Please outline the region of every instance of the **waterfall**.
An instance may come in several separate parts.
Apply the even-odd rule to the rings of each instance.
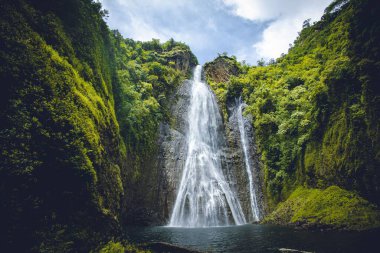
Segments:
[[[242,100],[240,98],[237,103],[237,118],[240,135],[241,143],[244,155],[244,160],[249,182],[249,187],[250,199],[252,215],[255,222],[260,220],[260,211],[258,205],[256,193],[254,185],[254,181],[253,174],[251,168],[251,161],[248,148],[249,148],[249,143],[247,137],[246,130],[245,132],[244,119],[242,113],[243,108],[244,104],[240,101]]]
[[[194,71],[194,76],[192,81],[190,106],[188,116],[188,151],[180,185],[171,217],[169,226],[182,227],[197,227],[224,226],[234,224],[238,225],[247,223],[246,222],[240,203],[231,189],[223,173],[221,163],[221,146],[223,138],[221,129],[223,124],[216,100],[213,94],[205,82],[202,82],[201,77],[202,70],[201,66],[197,66]]]

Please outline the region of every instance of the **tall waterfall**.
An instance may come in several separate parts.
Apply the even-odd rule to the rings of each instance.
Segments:
[[[191,90],[191,97],[188,118],[189,127],[188,131],[188,152],[178,193],[170,220],[169,226],[188,227],[197,227],[224,226],[232,224],[240,225],[246,222],[240,203],[231,189],[223,174],[221,163],[221,145],[223,136],[221,136],[222,120],[215,97],[207,85],[201,80],[202,66],[197,66],[194,71],[194,75]]]
[[[260,211],[258,205],[256,193],[254,185],[254,181],[252,172],[251,168],[251,164],[250,157],[248,149],[249,145],[247,138],[247,136],[244,124],[244,119],[242,115],[242,112],[244,104],[240,101],[242,100],[240,98],[237,104],[237,116],[238,124],[240,135],[241,143],[244,155],[244,160],[247,173],[249,182],[249,187],[250,199],[252,215],[255,222],[260,220]]]

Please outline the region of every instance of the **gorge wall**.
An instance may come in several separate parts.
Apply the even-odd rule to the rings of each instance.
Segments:
[[[70,251],[73,247],[82,252],[96,245],[102,240],[118,233],[121,214],[121,201],[124,195],[122,180],[122,174],[126,169],[124,145],[119,133],[119,127],[114,110],[113,81],[116,75],[113,65],[114,59],[109,31],[100,14],[100,5],[89,1],[2,1],[0,11],[0,42],[0,81],[2,85],[0,115],[1,126],[0,133],[0,141],[2,149],[0,156],[1,220],[1,251],[25,252],[30,251]]]
[[[375,16],[379,11],[372,1],[334,1],[326,10],[322,20],[313,24],[305,23],[304,28],[287,54],[266,64],[251,67],[243,63],[237,63],[236,58],[222,55],[205,65],[206,76],[218,99],[225,116],[225,120],[229,118],[228,109],[232,101],[241,97],[247,104],[245,111],[251,118],[263,173],[263,189],[268,211],[277,210],[267,221],[312,226],[355,228],[364,228],[379,226],[378,200],[379,168],[378,150],[379,140],[378,129],[379,121],[374,119],[379,107],[378,101],[379,93],[375,87],[380,81],[376,63],[380,59],[372,52],[380,52],[376,42],[380,40],[378,22]],[[326,199],[317,198],[306,188],[326,189]],[[329,205],[337,207],[327,211]],[[299,202],[306,204],[301,209]],[[315,211],[308,212],[308,206]],[[328,213],[329,219],[322,218]],[[355,218],[349,213],[355,213]]]
[[[158,149],[156,144],[160,122],[171,122],[168,99],[180,83],[188,77],[197,60],[187,45],[170,40],[164,44],[156,40],[142,43],[123,38],[118,31],[110,31],[103,19],[106,14],[99,3],[88,0],[51,1],[37,0],[1,1],[0,34],[0,81],[3,85],[0,102],[0,141],[2,149],[0,155],[1,235],[0,251],[23,252],[86,252],[111,239],[121,236],[123,224],[132,223],[138,210],[147,210],[149,215],[160,208],[157,203],[160,171],[156,171]]]
[[[239,199],[245,214],[247,221],[252,222],[257,222],[260,220],[255,220],[255,216],[251,208],[252,202],[250,197],[249,178],[247,171],[247,165],[245,161],[245,155],[243,150],[241,134],[239,130],[239,107],[241,102],[238,98],[234,101],[229,101],[226,106],[228,118],[225,122],[225,126],[226,138],[228,143],[227,158],[227,164],[235,178],[235,183]],[[255,142],[255,134],[251,122],[250,115],[246,116],[243,116],[243,121],[248,147],[248,157],[247,162],[250,162],[249,169],[251,170],[253,182],[253,189],[255,192],[257,203],[254,204],[258,206],[259,213],[258,218],[260,219],[264,217],[266,210],[266,202],[264,198],[263,189],[264,176],[260,159],[260,155]]]
[[[170,104],[170,121],[164,121],[159,124],[157,144],[157,149],[153,154],[151,162],[147,163],[145,170],[154,171],[154,173],[149,173],[149,177],[141,186],[136,189],[138,196],[136,207],[132,208],[133,212],[128,220],[138,224],[155,225],[159,224],[162,225],[167,224],[170,217],[181,178],[184,165],[187,153],[187,136],[186,134],[188,127],[187,115],[190,98],[190,89],[191,84],[189,80],[185,80],[174,92],[169,98]],[[146,189],[148,193],[153,194],[144,200],[140,199],[145,196],[140,193]]]

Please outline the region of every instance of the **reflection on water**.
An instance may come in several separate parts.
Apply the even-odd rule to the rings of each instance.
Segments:
[[[162,227],[127,227],[126,230],[129,240],[134,243],[153,242],[157,241],[170,243],[175,245],[206,252],[232,252],[236,253],[255,252],[279,252],[278,248],[286,248],[314,252],[380,252],[380,231],[362,232],[332,232],[334,231],[323,232],[301,231],[290,228],[266,225],[245,225],[241,226],[222,227],[204,228],[184,228]]]

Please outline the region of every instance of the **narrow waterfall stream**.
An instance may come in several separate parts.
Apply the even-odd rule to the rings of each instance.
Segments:
[[[247,173],[249,182],[249,188],[251,208],[252,214],[254,221],[259,221],[260,219],[260,210],[258,204],[255,186],[254,185],[254,180],[252,171],[251,166],[251,161],[249,151],[248,149],[249,145],[245,128],[245,124],[243,116],[243,110],[244,102],[243,104],[240,98],[237,103],[237,116],[240,135],[241,143],[244,155],[244,160]]]
[[[245,224],[246,220],[239,201],[232,190],[223,173],[221,163],[221,145],[223,136],[221,131],[223,124],[216,100],[213,94],[205,82],[201,81],[201,76],[202,70],[201,66],[197,66],[194,71],[194,76],[192,81],[190,106],[188,116],[188,151],[180,185],[171,217],[169,226],[176,227],[206,227],[217,226],[238,225]]]

